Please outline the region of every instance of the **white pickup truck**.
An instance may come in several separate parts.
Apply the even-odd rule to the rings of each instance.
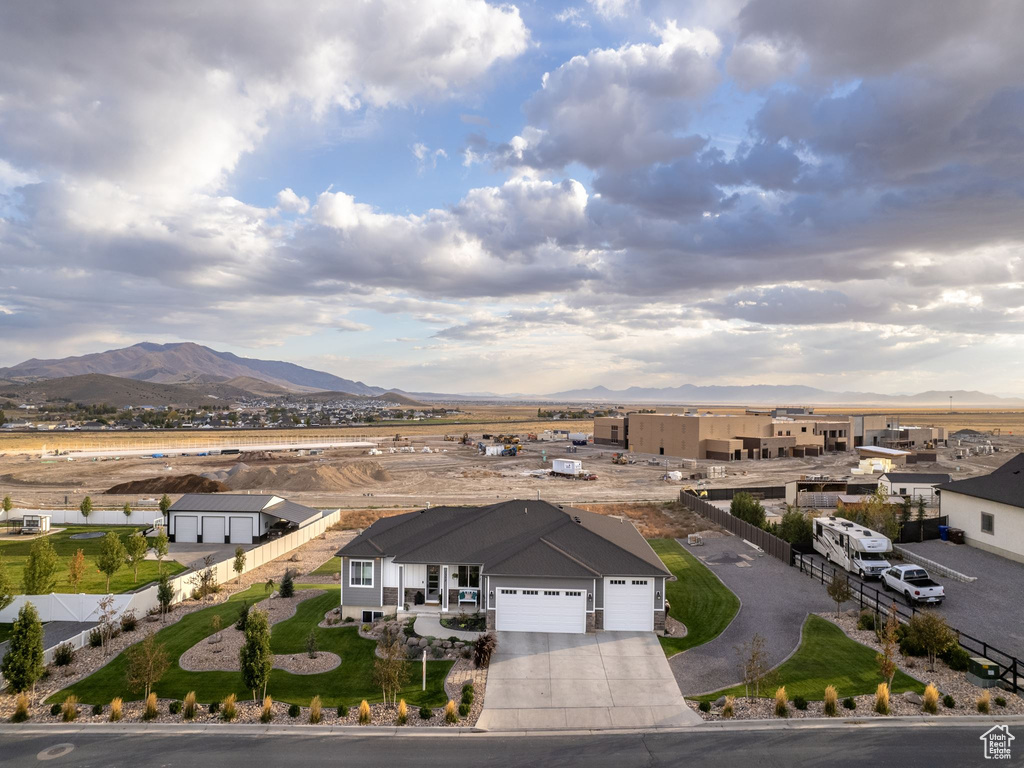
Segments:
[[[944,588],[929,577],[925,569],[915,565],[895,565],[885,570],[882,575],[882,584],[885,589],[897,592],[904,596],[909,604],[941,604],[944,599]]]

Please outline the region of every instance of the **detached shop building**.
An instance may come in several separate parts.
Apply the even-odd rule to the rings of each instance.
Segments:
[[[366,621],[416,606],[418,611],[455,612],[486,612],[488,629],[503,631],[558,633],[583,633],[601,629],[649,631],[665,627],[665,580],[672,575],[633,525],[627,520],[534,500],[515,500],[478,508],[438,507],[380,519],[337,552],[341,559],[341,608],[343,617]]]
[[[323,516],[322,510],[306,507],[274,495],[220,494],[196,494],[184,495],[168,509],[168,536],[171,541],[181,543],[228,544],[252,544],[274,535],[282,535],[311,523]]]

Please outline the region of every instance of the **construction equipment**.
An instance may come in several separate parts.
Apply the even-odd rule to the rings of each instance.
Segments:
[[[456,440],[455,436],[447,434],[445,434],[443,438],[445,442],[456,442]]]
[[[687,486],[682,489],[682,492],[686,493],[690,493],[695,496],[699,498],[707,498],[708,496],[707,490],[702,489],[698,490],[692,486]]]
[[[466,445],[472,445],[473,443],[468,433],[464,433],[461,440],[461,444]]]
[[[626,465],[629,463],[626,455],[620,452],[612,453],[612,463],[618,465]]]

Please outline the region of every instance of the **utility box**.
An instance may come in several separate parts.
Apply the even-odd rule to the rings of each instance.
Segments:
[[[971,657],[969,661],[969,667],[967,673],[967,678],[970,683],[979,687],[988,688],[997,686],[1000,674],[1000,668],[997,663],[983,657]]]
[[[582,461],[573,459],[554,459],[552,462],[552,472],[555,474],[575,477],[582,474]]]

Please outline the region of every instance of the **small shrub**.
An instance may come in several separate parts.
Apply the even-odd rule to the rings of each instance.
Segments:
[[[123,716],[123,701],[121,697],[116,697],[110,701],[110,714],[109,718],[111,722],[116,722],[121,720]]]
[[[360,625],[360,631],[365,634],[368,634],[372,628],[370,624],[364,624],[366,623]]]
[[[711,706],[710,702],[706,701],[700,701],[698,705],[699,710],[704,713],[709,713],[711,710]]]
[[[444,718],[447,723],[454,724],[458,722],[458,715],[455,703],[450,698],[444,709]]]
[[[1000,707],[1007,707],[1007,700],[1002,696],[996,696],[994,699],[995,704]]]
[[[857,627],[862,630],[874,631],[876,624],[874,611],[864,610],[859,615]]]
[[[301,707],[297,704],[292,704],[289,706],[288,713],[289,717],[293,718],[298,718],[301,713]]]
[[[217,714],[220,709],[220,703],[216,701],[209,703],[208,710],[210,714]]]
[[[829,717],[835,717],[837,714],[837,705],[838,699],[836,687],[830,685],[826,687],[824,694],[824,714]]]
[[[794,707],[798,710],[802,711],[806,711],[808,707],[808,702],[804,697],[797,695],[792,701]]]
[[[774,711],[776,716],[782,718],[788,717],[789,712],[788,711],[786,691],[784,686],[778,688],[775,694],[775,700]]]
[[[49,712],[51,716],[56,716],[60,714],[62,709],[61,704],[55,704],[51,705]]]
[[[173,715],[177,715],[181,713],[182,709],[182,702],[176,700],[169,703],[168,708],[169,714]]]
[[[458,707],[458,712],[460,716],[464,718],[468,716],[471,709],[471,705],[465,702],[461,702]]]
[[[274,715],[272,698],[268,695],[264,697],[261,711],[260,720],[263,724],[270,723],[273,719]]]
[[[145,701],[145,706],[142,720],[147,721],[155,719],[158,715],[157,697],[155,692],[151,692],[147,697]]]
[[[932,684],[928,684],[925,689],[922,701],[922,711],[929,714],[936,714],[938,709],[939,693],[937,688]]]
[[[464,647],[461,652],[462,658],[469,660],[472,656],[472,650],[468,647]]]
[[[991,709],[991,693],[986,689],[976,700],[976,705],[977,711],[981,714],[989,714]]]
[[[190,720],[194,718],[196,714],[196,696],[194,691],[189,691],[184,698],[183,707],[183,719]]]
[[[426,707],[421,707],[419,711],[419,715],[422,720],[430,720],[433,716],[433,709]]]
[[[461,702],[466,703],[471,705],[474,701],[475,695],[472,688],[465,689],[465,687],[462,691]]]
[[[468,690],[471,691],[475,691],[474,685],[471,680],[467,680],[462,687],[463,694]]]
[[[445,652],[443,648],[439,645],[433,645],[430,650],[431,654],[435,659],[439,659],[443,657]]]
[[[955,707],[955,701],[952,695],[947,694],[942,698],[943,706],[948,709],[951,709]]]
[[[307,654],[310,659],[316,659],[318,654],[318,644],[315,630],[311,629],[306,639],[306,648]]]
[[[66,642],[58,645],[54,652],[53,662],[55,666],[62,667],[70,665],[74,661],[75,651],[71,644]]]
[[[229,722],[233,721],[237,717],[236,694],[232,693],[223,699],[221,703],[221,716],[224,721]]]
[[[497,639],[494,633],[489,632],[479,636],[474,646],[474,665],[478,668],[485,668],[489,666],[490,659],[497,647]]]
[[[247,602],[243,601],[238,617],[236,620],[235,625],[236,630],[244,632],[245,630],[250,608]]]
[[[291,569],[287,569],[281,581],[278,592],[281,598],[290,598],[294,596],[294,575]]]
[[[344,618],[343,622],[346,623],[352,623],[355,621],[354,617],[350,616]]]
[[[371,721],[371,711],[368,703],[365,699],[360,702],[358,713],[358,721],[360,725],[369,725]]]
[[[26,692],[22,692],[17,695],[14,712],[11,718],[11,722],[18,723],[28,720],[30,716],[29,707],[29,700]]]
[[[735,696],[727,696],[724,703],[721,714],[723,719],[731,719],[734,715],[734,708]]]
[[[103,705],[96,704],[91,707],[91,714],[94,716],[100,716],[103,712]]]
[[[108,624],[107,627],[107,639],[109,643],[109,641],[118,637],[123,633],[119,624]]]
[[[133,632],[137,627],[138,619],[134,610],[130,609],[121,615],[120,620],[120,627],[125,632]]]
[[[852,711],[856,709],[856,700],[852,697],[846,697],[843,701],[843,708]]]
[[[338,706],[336,711],[337,717],[342,719],[347,717],[349,713],[349,707],[343,704]]]
[[[890,697],[888,685],[885,683],[880,683],[876,690],[874,709],[875,712],[882,715],[888,715],[890,712]]]
[[[96,648],[100,647],[103,643],[103,635],[102,631],[99,627],[95,627],[89,632],[88,639],[89,647]]]
[[[322,703],[319,695],[315,695],[311,700],[310,707],[309,722],[312,724],[317,724],[321,722],[322,718]]]
[[[408,718],[408,709],[405,700],[403,699],[399,702],[397,714],[397,725],[406,725]]]
[[[70,722],[76,720],[78,715],[78,697],[71,695],[66,698],[60,710],[63,722]]]
[[[949,667],[952,671],[967,671],[970,665],[970,655],[964,648],[959,645],[954,643],[944,650],[939,656]]]

